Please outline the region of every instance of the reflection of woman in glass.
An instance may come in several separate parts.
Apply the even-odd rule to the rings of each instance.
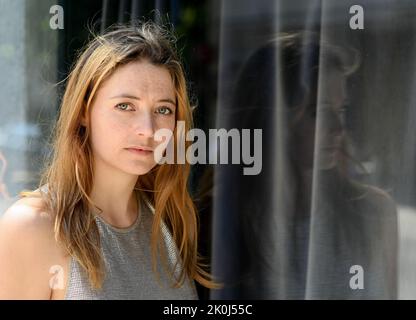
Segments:
[[[240,225],[236,227],[236,233],[243,243],[237,250],[239,259],[234,269],[239,276],[231,276],[232,270],[224,277],[229,280],[229,290],[241,298],[395,298],[397,290],[397,215],[394,203],[386,193],[377,188],[359,183],[349,178],[347,173],[352,162],[347,151],[347,139],[343,121],[343,110],[346,99],[346,76],[354,70],[354,63],[348,68],[348,56],[344,49],[320,43],[315,35],[306,33],[285,36],[270,42],[259,49],[248,59],[237,82],[229,123],[232,128],[263,128],[263,170],[259,176],[242,176],[231,167],[226,177],[233,177],[233,192],[241,201],[231,198],[227,201],[230,214],[235,211]],[[352,289],[350,268],[355,265],[361,266],[364,272],[364,289]]]
[[[5,214],[0,224],[0,298],[93,299],[197,299],[193,279],[208,288],[213,285],[209,275],[202,269],[197,252],[197,216],[187,189],[189,165],[158,164],[153,151],[162,142],[154,140],[154,133],[161,128],[172,130],[176,138],[176,120],[183,120],[190,128],[192,116],[182,67],[168,32],[150,22],[136,27],[120,27],[104,35],[95,37],[80,56],[69,77],[55,133],[53,158],[48,165],[38,190],[22,193],[25,197],[16,202]]]

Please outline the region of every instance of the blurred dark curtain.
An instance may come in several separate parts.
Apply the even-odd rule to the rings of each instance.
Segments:
[[[215,167],[213,193],[213,273],[224,285],[223,289],[210,291],[212,299],[390,299],[414,297],[415,269],[411,228],[415,223],[415,111],[416,1],[362,0],[356,8],[356,1],[345,0],[333,1],[266,1],[230,0],[222,2],[221,12],[219,94],[216,128],[262,129],[262,171],[257,175],[244,175],[243,168],[249,164],[222,164]],[[241,141],[254,150],[252,130],[250,140]]]

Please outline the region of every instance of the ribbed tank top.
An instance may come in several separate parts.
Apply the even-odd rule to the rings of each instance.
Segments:
[[[99,216],[95,217],[100,236],[102,254],[105,266],[105,276],[102,289],[98,290],[91,287],[85,271],[75,259],[71,257],[70,262],[65,299],[88,300],[102,299],[106,300],[127,299],[198,299],[197,293],[194,282],[187,279],[180,288],[171,288],[172,281],[170,277],[162,266],[160,258],[158,257],[159,282],[152,268],[152,260],[150,239],[154,213],[154,209],[141,192],[136,192],[138,201],[139,214],[135,222],[128,228],[117,228],[107,223]],[[166,226],[162,224],[162,233],[168,256],[167,262],[172,267],[179,256],[177,247],[173,240],[171,235]],[[178,267],[176,272],[180,271]]]

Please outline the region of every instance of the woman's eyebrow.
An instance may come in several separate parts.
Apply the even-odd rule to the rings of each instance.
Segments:
[[[112,99],[123,98],[127,98],[135,100],[140,100],[140,98],[130,94],[120,94],[109,98]],[[166,99],[161,99],[157,101],[160,102],[165,102],[170,103],[174,105],[176,105],[176,104],[173,100],[169,98],[164,98]]]

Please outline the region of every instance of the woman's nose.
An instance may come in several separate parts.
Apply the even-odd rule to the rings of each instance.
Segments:
[[[136,134],[142,136],[149,137],[153,137],[154,135],[154,123],[153,116],[152,112],[148,111],[142,111],[138,116],[135,121],[136,122],[135,127]]]

